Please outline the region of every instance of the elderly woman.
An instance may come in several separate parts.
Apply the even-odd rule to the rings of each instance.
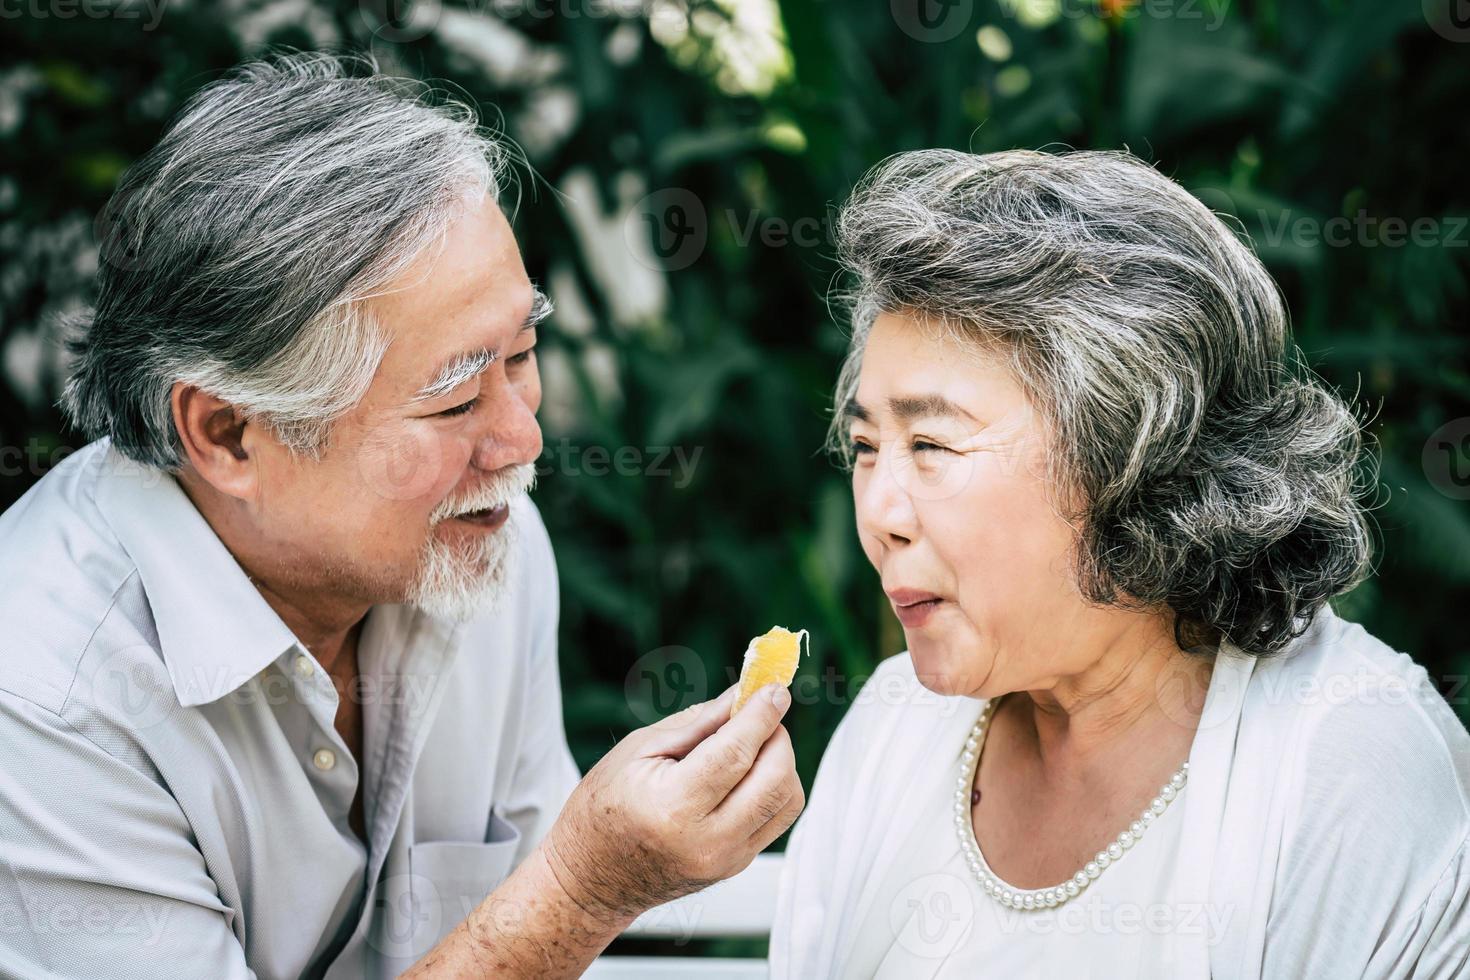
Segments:
[[[1357,478],[1361,439],[1353,412],[1302,370],[1291,369],[1284,305],[1259,261],[1214,214],[1174,183],[1129,154],[924,151],[898,155],[871,173],[841,213],[840,250],[856,279],[854,337],[837,393],[833,438],[852,470],[859,538],[904,629],[908,651],[884,661],[839,725],[790,844],[771,949],[774,977],[1069,977],[1252,978],[1465,977],[1470,939],[1470,737],[1419,665],[1335,614],[1327,601],[1366,578],[1372,549]]]

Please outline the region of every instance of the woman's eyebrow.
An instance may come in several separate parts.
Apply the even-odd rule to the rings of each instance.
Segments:
[[[960,417],[979,424],[979,420],[970,413],[937,392],[914,396],[895,396],[888,399],[889,411],[897,421],[906,422],[919,418],[942,417]],[[843,416],[863,422],[871,422],[871,413],[855,399],[850,399],[844,407]]]

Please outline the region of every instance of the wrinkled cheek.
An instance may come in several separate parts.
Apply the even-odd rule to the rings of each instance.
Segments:
[[[976,465],[970,456],[939,457],[932,462],[921,465],[912,459],[891,455],[889,465],[896,482],[917,506],[928,504],[943,504],[955,501],[974,490],[976,475]]]
[[[872,568],[881,575],[882,569],[882,549],[876,537],[872,535],[859,533],[862,549]]]
[[[872,541],[869,535],[863,534],[859,529],[858,534],[859,543],[865,557],[871,566],[878,570],[878,560],[877,547]]]
[[[456,440],[424,428],[376,433],[364,441],[358,460],[359,477],[367,493],[383,501],[436,501],[455,483],[464,464]]]
[[[542,401],[542,388],[539,375],[539,365],[536,372],[521,390],[521,397],[533,415],[538,412]]]
[[[862,476],[855,476],[853,482],[853,498],[855,519],[855,531],[865,556],[874,569],[881,571],[880,556],[880,547],[875,536],[864,531],[861,516],[862,497],[865,491],[866,479]]]

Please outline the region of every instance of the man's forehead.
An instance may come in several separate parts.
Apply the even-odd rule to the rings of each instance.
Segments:
[[[515,344],[518,334],[534,323],[530,315],[537,306],[537,292],[528,279],[520,290],[488,290],[456,311],[431,307],[401,321],[389,332],[390,344],[379,371],[395,397],[408,402],[442,394],[454,386],[448,377],[481,371]]]
[[[384,386],[384,396],[405,401],[425,387],[449,359],[479,351],[500,351],[514,342],[538,296],[526,273],[508,224],[492,201],[466,214],[448,229],[440,244],[412,263],[387,290],[367,301],[389,344],[373,386]]]

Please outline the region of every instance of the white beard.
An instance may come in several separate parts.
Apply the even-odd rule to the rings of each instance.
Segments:
[[[501,528],[490,534],[475,535],[470,546],[442,541],[433,531],[438,525],[458,514],[500,506],[528,493],[535,481],[534,466],[530,463],[506,468],[470,498],[444,501],[430,518],[430,535],[406,601],[433,615],[461,623],[496,608],[509,590],[518,527],[513,511]]]

